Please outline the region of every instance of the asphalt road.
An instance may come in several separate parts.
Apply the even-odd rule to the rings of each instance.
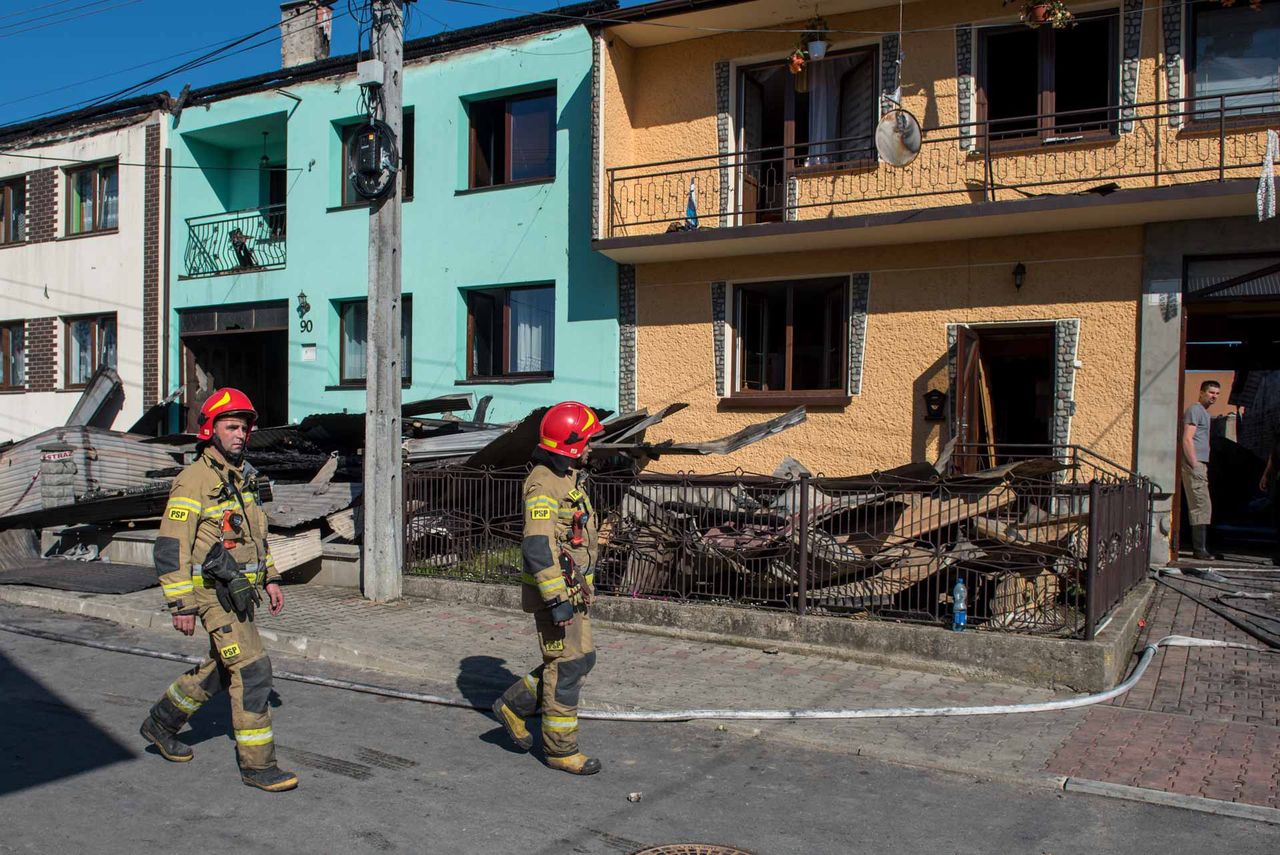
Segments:
[[[300,772],[303,785],[291,794],[264,794],[241,785],[236,772],[225,696],[201,710],[184,736],[198,754],[192,764],[168,764],[138,738],[137,727],[152,702],[183,665],[0,633],[0,852],[209,852],[628,853],[659,844],[702,842],[736,846],[759,855],[802,853],[1053,853],[1274,853],[1280,836],[1274,826],[1163,807],[1029,788],[889,765],[832,751],[803,749],[742,727],[724,733],[705,726],[586,723],[583,746],[601,756],[606,770],[593,778],[578,779],[543,767],[534,757],[510,749],[492,720],[480,714],[278,681],[276,728],[282,765]],[[62,617],[39,621],[48,628],[155,645],[155,638],[101,622]],[[0,620],[18,622],[40,613],[0,605]],[[323,673],[315,662],[277,662],[279,667]]]

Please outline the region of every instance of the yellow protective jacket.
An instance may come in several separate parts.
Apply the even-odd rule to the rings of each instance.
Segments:
[[[559,600],[569,600],[579,605],[584,595],[588,601],[593,593],[594,572],[598,551],[598,520],[587,493],[585,475],[579,469],[570,469],[561,475],[545,464],[536,464],[526,478],[523,489],[523,535],[521,548],[524,567],[522,601],[523,611],[532,612],[549,607]],[[567,553],[582,576],[585,591],[574,595],[564,581],[560,559],[562,553]],[[571,543],[575,513],[585,514],[582,546],[575,546]]]
[[[185,468],[173,482],[154,549],[155,565],[167,606],[174,613],[195,614],[204,606],[217,602],[213,579],[203,577],[201,566],[211,547],[220,540],[234,543],[230,554],[240,564],[251,583],[264,586],[280,579],[270,555],[266,539],[268,521],[259,496],[259,477],[251,465],[232,466],[216,448],[208,444],[197,460]],[[239,532],[223,532],[223,519],[228,511],[241,515],[242,523]]]

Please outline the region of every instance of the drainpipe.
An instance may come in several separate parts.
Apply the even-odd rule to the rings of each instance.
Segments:
[[[163,331],[162,335],[163,347],[161,358],[163,368],[162,372],[163,382],[160,399],[165,401],[171,393],[170,380],[170,344],[171,340],[170,297],[171,286],[170,273],[171,256],[172,188],[172,150],[167,146],[165,150],[164,193],[164,242],[162,270],[163,280],[163,313],[161,321]]]

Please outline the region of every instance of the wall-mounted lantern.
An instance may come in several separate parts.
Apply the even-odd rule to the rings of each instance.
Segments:
[[[296,310],[300,319],[305,317],[310,312],[311,308],[306,295],[304,291],[300,291],[297,297],[297,302],[298,304]]]
[[[270,159],[267,152],[267,140],[269,135],[269,131],[263,131],[263,153],[260,159],[260,169],[268,169],[270,165]]]
[[[1022,262],[1018,262],[1013,270],[1013,278],[1015,289],[1020,290],[1025,282],[1026,268]]]
[[[929,422],[946,421],[946,404],[947,396],[945,392],[936,389],[932,389],[923,394],[924,406],[924,420]]]

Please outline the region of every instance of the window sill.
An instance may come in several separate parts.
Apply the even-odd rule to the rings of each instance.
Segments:
[[[880,163],[876,158],[855,160],[794,167],[790,173],[798,178],[817,178],[866,173],[872,173],[878,170]]]
[[[1220,125],[1217,119],[1200,119],[1187,117],[1182,125],[1177,131],[1177,137],[1190,139],[1216,136],[1221,132],[1231,133],[1244,132],[1263,132],[1275,126],[1276,122],[1280,120],[1280,110],[1274,110],[1269,113],[1260,113],[1256,115],[1230,118],[1225,120]]]
[[[555,175],[545,178],[531,179],[488,186],[466,188],[455,190],[454,196],[463,196],[502,190],[511,188],[537,186],[555,183]]]
[[[348,383],[325,385],[324,391],[366,391],[367,385],[364,381],[357,383]],[[402,380],[401,385],[402,389],[410,388],[412,384],[411,380]]]
[[[455,381],[455,386],[490,385],[514,385],[549,382],[554,380],[554,374],[540,374],[536,375],[518,375],[498,377],[484,377],[460,379]]]
[[[803,405],[812,408],[842,408],[852,404],[852,396],[836,394],[831,395],[799,393],[795,394],[777,394],[739,395],[719,399],[718,410],[751,410],[789,408]]]
[[[23,246],[28,245],[28,240],[21,240],[0,242],[0,250]]]
[[[120,234],[117,227],[112,229],[106,229],[90,231],[80,233],[63,235],[57,238],[58,241],[69,241],[95,237]]]
[[[1049,151],[1056,151],[1112,145],[1119,141],[1119,135],[1109,132],[1090,131],[1077,134],[1061,134],[1049,139],[1036,135],[998,140],[991,140],[989,144],[990,153],[994,156],[1023,156],[1039,154]],[[982,157],[981,138],[977,138],[975,151],[978,157]]]
[[[87,384],[80,384],[76,385],[63,385],[65,386],[52,390],[56,393],[81,394],[88,388]]]
[[[0,395],[13,395],[24,394],[30,391],[25,387],[16,387],[18,386],[10,387],[0,386]]]
[[[367,210],[372,205],[372,200],[369,201],[357,202],[328,207],[325,210],[326,213],[334,213],[358,210]],[[415,197],[409,196],[402,199],[402,204],[412,203]]]

